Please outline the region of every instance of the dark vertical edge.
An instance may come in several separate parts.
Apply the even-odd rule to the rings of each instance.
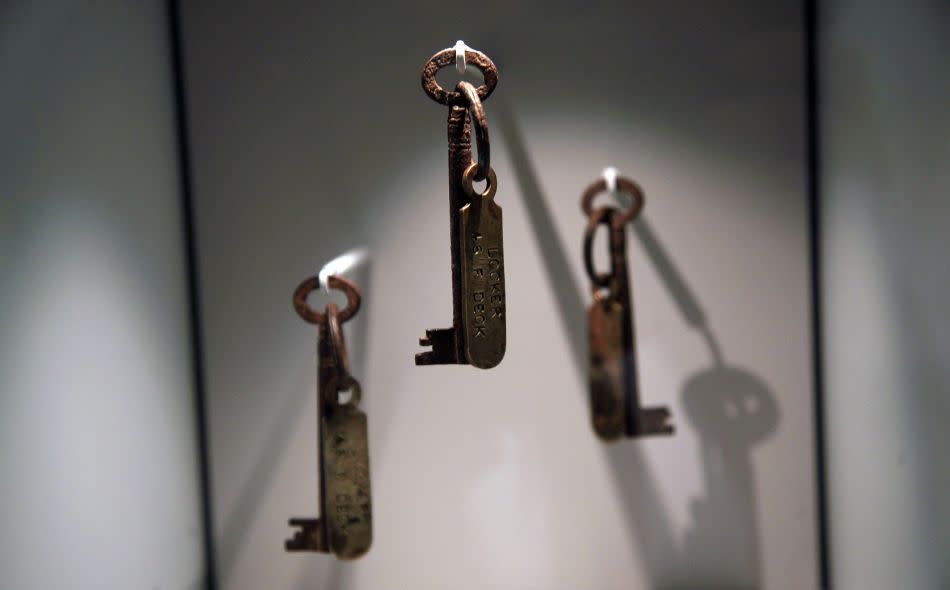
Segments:
[[[820,121],[819,7],[818,0],[803,0],[805,37],[805,82],[807,185],[809,212],[810,263],[811,281],[813,374],[814,433],[815,443],[817,520],[819,559],[819,579],[821,588],[828,590],[832,585],[830,558],[824,401],[824,379],[821,274],[821,217],[820,184],[821,180]]]
[[[213,538],[213,527],[210,472],[210,455],[206,408],[205,370],[203,348],[203,337],[200,312],[200,295],[196,228],[192,187],[191,161],[188,130],[183,45],[179,0],[167,0],[167,23],[170,39],[179,178],[179,186],[182,203],[183,224],[186,253],[187,276],[193,369],[192,378],[195,395],[196,428],[198,441],[205,572],[204,587],[208,590],[217,590],[217,584]]]

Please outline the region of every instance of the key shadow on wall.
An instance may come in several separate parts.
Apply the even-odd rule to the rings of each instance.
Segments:
[[[678,539],[648,461],[637,441],[626,440],[603,447],[624,504],[628,525],[637,540],[651,588],[669,590],[701,587],[738,589],[762,587],[762,582],[754,475],[751,464],[751,451],[775,431],[780,415],[775,396],[763,380],[745,369],[727,366],[698,301],[674,265],[644,215],[632,225],[635,236],[689,325],[700,333],[708,343],[713,364],[688,378],[679,394],[687,416],[673,416],[681,431],[687,422],[699,436],[706,495],[691,502],[692,522],[682,541]],[[562,326],[582,382],[586,382],[587,360],[586,304],[578,294],[584,291],[573,280],[568,256],[559,238],[511,105],[500,92],[495,101],[494,115],[509,152],[531,228],[538,243],[550,288],[555,294]],[[578,231],[584,226],[579,218]]]

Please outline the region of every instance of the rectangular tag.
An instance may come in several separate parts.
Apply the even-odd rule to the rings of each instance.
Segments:
[[[468,362],[474,366],[487,369],[498,365],[504,356],[506,347],[505,294],[503,242],[502,225],[502,209],[490,198],[476,197],[473,203],[465,205],[460,211],[461,267],[463,322],[465,341],[465,352]]]
[[[595,301],[588,310],[590,349],[590,396],[592,424],[595,431],[603,440],[613,440],[624,435],[626,431],[626,418],[624,388],[624,361],[623,328],[624,316],[622,306],[616,302]]]
[[[372,526],[367,421],[365,413],[347,405],[341,405],[323,417],[323,482],[325,493],[325,503],[323,517],[327,531],[329,549],[340,558],[351,559],[361,556],[369,549],[372,541]]]

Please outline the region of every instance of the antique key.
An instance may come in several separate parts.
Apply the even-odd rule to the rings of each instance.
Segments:
[[[631,437],[672,434],[671,414],[667,407],[640,408],[636,347],[633,329],[633,315],[626,260],[626,224],[639,214],[644,204],[644,196],[638,185],[629,179],[618,177],[616,183],[620,190],[630,194],[634,200],[629,208],[623,211],[609,205],[592,210],[591,205],[596,195],[608,189],[607,180],[601,179],[586,188],[581,200],[582,209],[589,219],[584,238],[584,260],[587,273],[592,283],[593,302],[588,311],[590,346],[590,392],[593,429],[603,439],[609,441],[625,435]],[[601,224],[608,228],[610,271],[600,274],[595,270],[592,258],[593,235]]]
[[[497,185],[496,175],[490,165],[490,148],[487,120],[482,102],[490,95],[497,83],[497,71],[492,61],[480,52],[459,46],[436,53],[423,67],[422,87],[433,100],[449,107],[448,132],[450,242],[453,294],[453,327],[426,330],[426,335],[420,339],[420,346],[432,346],[431,350],[415,354],[416,365],[449,364],[468,364],[485,369],[496,366],[503,358],[506,346],[504,259],[502,228],[502,210],[494,201]],[[445,91],[434,78],[438,70],[456,62],[457,57],[473,64],[484,74],[484,85],[476,88],[467,82],[459,82],[454,92]],[[478,150],[478,162],[472,160],[471,141],[473,126]],[[473,188],[473,181],[486,181],[486,188],[480,193]]]
[[[328,287],[344,292],[347,298],[347,307],[340,311],[334,303],[328,303],[323,313],[311,309],[306,300],[307,296],[319,287],[319,278],[311,277],[299,285],[293,295],[294,308],[303,319],[318,326],[318,396],[319,498],[321,514],[318,518],[290,518],[289,525],[300,529],[284,543],[287,551],[331,552],[341,559],[353,559],[361,556],[369,549],[372,539],[371,501],[366,416],[358,407],[361,397],[361,388],[357,380],[350,374],[348,357],[341,325],[356,314],[360,305],[360,292],[352,282],[337,276],[330,276],[327,281]],[[343,402],[340,395],[349,391],[351,396]]]

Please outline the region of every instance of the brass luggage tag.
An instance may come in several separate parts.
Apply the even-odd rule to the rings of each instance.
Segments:
[[[366,414],[360,410],[361,388],[358,382],[349,372],[349,363],[341,324],[358,312],[361,296],[355,285],[341,277],[331,276],[327,280],[329,287],[343,291],[347,296],[348,306],[340,312],[334,303],[329,303],[324,312],[318,312],[309,307],[305,299],[309,293],[319,288],[319,280],[316,276],[303,282],[294,293],[294,304],[300,317],[319,326],[318,355],[318,426],[319,496],[320,516],[316,518],[291,518],[288,523],[299,530],[284,543],[287,551],[331,552],[341,559],[353,559],[367,553],[372,541],[371,497]],[[341,399],[341,392],[351,391],[348,401]]]
[[[368,443],[366,414],[357,408],[360,396],[360,387],[355,379],[350,378],[348,385],[352,392],[350,402],[339,403],[322,417],[322,446],[323,481],[325,497],[323,517],[326,523],[329,550],[340,558],[351,559],[363,555],[370,547],[372,540],[372,525]],[[334,382],[329,388],[337,396],[340,391]]]
[[[475,193],[472,183],[478,165],[473,162],[464,173],[463,186],[471,202],[460,209],[461,270],[465,356],[471,365],[481,368],[495,367],[504,357],[506,345],[504,259],[501,207],[494,202],[497,184],[494,170],[489,170],[486,189],[482,194]]]
[[[622,327],[624,318],[622,307],[613,300],[596,298],[588,310],[590,360],[590,403],[593,429],[604,440],[614,440],[626,434],[626,424],[624,390],[624,353]]]

